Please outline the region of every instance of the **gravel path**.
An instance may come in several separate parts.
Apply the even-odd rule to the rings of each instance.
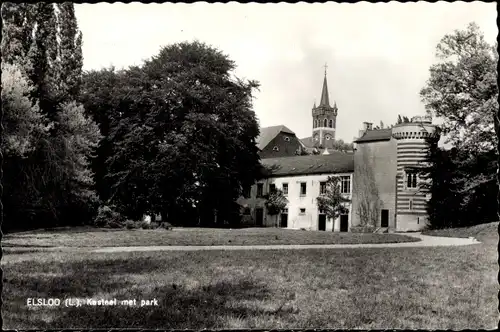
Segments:
[[[249,245],[229,246],[225,245],[211,246],[139,246],[117,247],[106,247],[90,250],[90,252],[98,252],[102,253],[109,252],[122,252],[145,251],[188,251],[211,250],[264,250],[277,249],[281,250],[294,249],[332,249],[355,248],[376,248],[399,247],[426,247],[449,246],[457,246],[477,244],[480,242],[473,238],[461,238],[439,237],[423,235],[419,233],[405,233],[404,235],[415,237],[422,241],[415,242],[370,244],[329,244],[307,245]]]

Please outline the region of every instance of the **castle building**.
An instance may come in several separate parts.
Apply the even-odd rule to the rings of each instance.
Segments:
[[[347,213],[334,220],[327,217],[324,211],[318,209],[316,198],[323,193],[326,188],[326,182],[329,176],[335,176],[340,177],[341,193],[345,198],[352,199],[352,186],[354,166],[353,153],[344,153],[335,151],[327,155],[312,155],[263,159],[262,164],[271,173],[256,184],[237,201],[243,207],[243,223],[259,227],[275,227],[311,230],[347,232],[351,226],[352,214],[351,204],[346,202]],[[269,215],[266,210],[265,201],[265,195],[276,189],[281,189],[288,202],[287,208],[278,215]]]
[[[267,170],[267,174],[237,201],[243,208],[243,219],[246,224],[261,227],[281,227],[299,229],[331,231],[379,231],[383,232],[404,231],[417,231],[423,229],[427,223],[426,203],[430,198],[429,190],[423,185],[428,181],[419,173],[419,168],[425,165],[430,140],[439,140],[439,132],[429,117],[414,116],[409,123],[401,123],[385,129],[373,129],[372,124],[364,121],[364,126],[355,140],[355,152],[329,151],[329,145],[334,142],[335,136],[337,109],[336,104],[331,108],[329,101],[327,82],[325,74],[320,105],[312,109],[312,136],[292,143],[293,147],[279,154],[281,141],[291,142],[292,138],[296,138],[294,133],[284,126],[277,126],[267,138],[259,141],[268,143],[261,146],[262,164]],[[340,176],[341,193],[351,200],[347,207],[349,212],[335,220],[329,220],[316,204],[317,198],[321,194],[328,176]],[[264,195],[277,187],[285,193],[288,200],[288,207],[278,216],[271,216],[266,211]],[[291,153],[297,142],[310,149],[324,149],[320,155],[315,154],[295,156]]]
[[[368,219],[375,220],[375,227],[400,231],[419,230],[425,227],[427,221],[426,202],[430,198],[429,191],[424,185],[427,180],[419,174],[419,168],[425,164],[428,147],[427,139],[439,140],[439,134],[435,125],[432,125],[430,117],[414,116],[409,123],[402,123],[386,129],[373,130],[371,123],[365,122],[359,138],[355,141],[356,145],[356,150],[354,154],[354,162],[355,166],[353,183],[354,191],[352,203],[353,209],[358,212],[353,215],[353,225],[364,225]]]

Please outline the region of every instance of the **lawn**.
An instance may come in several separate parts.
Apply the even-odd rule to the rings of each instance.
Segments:
[[[274,244],[341,244],[410,242],[419,241],[419,239],[398,234],[378,234],[340,233],[316,231],[308,231],[268,228],[228,229],[179,228],[171,230],[158,229],[154,230],[127,230],[87,229],[83,229],[56,231],[39,231],[16,233],[6,235],[2,244],[5,247],[56,247],[61,246],[80,247],[126,246],[183,245],[251,245]]]
[[[462,238],[475,237],[475,238],[479,237],[493,233],[498,233],[499,222],[491,222],[493,223],[488,223],[476,225],[471,227],[453,228],[433,230],[428,230],[421,233],[427,235],[449,237],[455,237]]]
[[[15,329],[97,328],[202,329],[267,328],[404,329],[495,329],[498,322],[497,301],[497,232],[479,235],[480,244],[460,247],[415,248],[325,249],[282,251],[275,250],[241,251],[97,253],[84,255],[68,252],[7,254],[1,262],[4,273],[3,302],[4,328]],[[64,299],[68,297],[128,300],[157,299],[158,306],[97,306],[84,305],[80,307],[26,307],[28,297],[55,298]]]

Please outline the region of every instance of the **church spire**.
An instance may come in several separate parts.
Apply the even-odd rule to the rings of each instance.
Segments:
[[[325,63],[325,73],[322,91],[321,97],[320,106],[325,106],[330,107],[329,100],[328,89],[327,85],[327,81],[326,72],[327,66]]]

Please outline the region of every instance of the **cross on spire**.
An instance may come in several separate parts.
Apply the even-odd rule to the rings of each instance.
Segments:
[[[325,76],[326,76],[328,65],[327,67],[327,63],[326,62],[324,66],[323,66],[325,69]]]

